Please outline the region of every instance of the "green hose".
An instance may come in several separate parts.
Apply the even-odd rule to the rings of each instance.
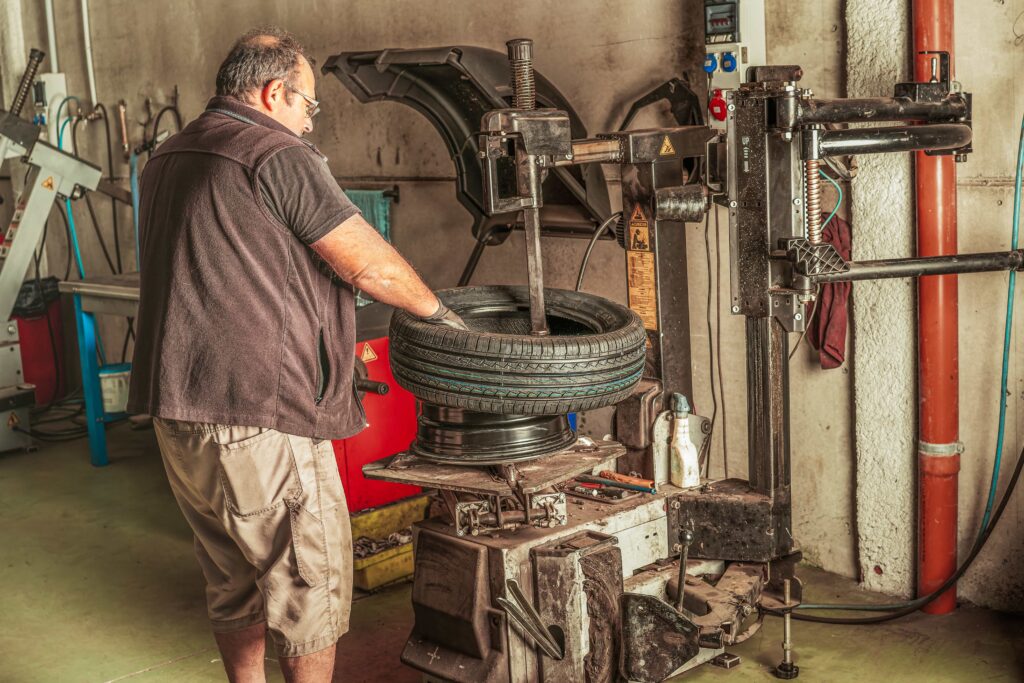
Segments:
[[[1011,270],[1009,274],[1000,389],[998,432],[994,464],[989,493],[979,533],[979,538],[987,526],[991,515],[995,499],[1005,438],[1005,428],[1007,405],[1007,393],[1011,339],[1014,305],[1016,271]],[[1012,221],[1011,250],[1018,250],[1018,241],[1022,186],[1022,175],[1024,175],[1024,117],[1022,117],[1016,168]]]

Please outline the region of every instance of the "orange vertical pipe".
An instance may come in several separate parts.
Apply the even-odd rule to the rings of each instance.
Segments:
[[[959,456],[954,447],[959,441],[958,369],[958,308],[956,275],[922,277],[919,281],[919,402],[920,441],[939,448],[919,448],[919,496],[918,595],[930,594],[955,572],[957,561],[957,508]],[[931,156],[918,152],[916,156],[917,230],[919,256],[947,255],[957,253],[956,180],[955,162],[952,156]],[[949,53],[951,75],[953,58],[953,0],[912,0],[915,81],[927,81],[933,76],[932,56],[919,54],[924,51],[944,51]],[[956,608],[956,591],[954,586],[923,609],[928,613],[944,615]]]

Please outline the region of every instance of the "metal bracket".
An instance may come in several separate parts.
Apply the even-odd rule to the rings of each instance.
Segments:
[[[525,161],[538,164],[546,157],[572,159],[572,140],[569,117],[566,112],[554,109],[524,110],[502,109],[487,112],[482,119],[483,132],[479,137],[480,157],[484,162],[485,210],[490,215],[512,212],[526,208],[536,208],[542,205],[542,197],[519,194],[501,197],[498,165],[498,160],[509,155],[508,142],[515,145],[516,164],[520,165]]]
[[[741,664],[741,658],[737,655],[729,653],[724,653],[712,659],[709,663],[713,666],[725,669],[731,669]]]
[[[849,265],[831,243],[814,244],[803,238],[783,240],[783,247],[786,251],[787,258],[793,263],[794,270],[801,275],[812,276],[845,272],[849,270]]]
[[[489,499],[459,502],[454,502],[453,521],[457,536],[478,536],[481,532],[496,531],[522,525],[543,528],[551,528],[567,524],[567,512],[566,495],[562,492],[539,494],[520,494],[520,496],[497,496]],[[522,519],[511,519],[510,511],[502,507],[502,501],[511,499],[520,503],[523,497],[529,509],[519,515]]]
[[[924,82],[908,82],[895,84],[893,97],[910,99],[915,102],[925,102],[938,103],[949,98],[962,98],[966,103],[966,116],[956,122],[972,125],[972,94],[961,92],[960,84],[951,81],[949,53],[944,51],[921,51],[918,55],[932,55],[933,72],[931,80]],[[963,147],[953,150],[928,151],[924,152],[929,156],[944,155],[955,155],[957,161],[965,161],[967,154],[974,150],[971,142]]]
[[[530,498],[531,505],[531,509],[544,510],[547,514],[535,525],[550,528],[567,524],[567,516],[566,497],[563,492],[535,495]]]
[[[481,516],[492,512],[490,501],[482,500],[480,501],[460,502],[455,504],[454,515],[454,525],[458,536],[463,536],[468,533],[474,536],[478,535],[484,526],[481,520]]]
[[[950,457],[964,453],[964,444],[958,441],[953,443],[937,444],[930,443],[923,441],[918,441],[918,448],[919,453],[932,456],[944,457]]]
[[[653,426],[661,407],[662,387],[659,381],[646,379],[641,381],[630,395],[617,406],[615,416],[616,438],[628,448],[639,449],[647,448],[651,441]]]

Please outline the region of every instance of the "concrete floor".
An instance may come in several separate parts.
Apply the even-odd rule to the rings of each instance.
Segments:
[[[225,679],[205,618],[201,577],[193,557],[191,534],[180,517],[164,479],[152,432],[133,432],[123,425],[111,429],[111,466],[96,470],[89,465],[85,440],[48,446],[34,453],[0,455],[0,682],[85,681],[220,681]],[[803,681],[1024,681],[1024,618],[967,607],[948,617],[915,616],[881,627],[843,627],[796,624],[794,641]],[[397,658],[411,624],[408,584],[356,600],[350,633],[341,641],[340,654],[348,664],[346,683],[374,682],[401,683],[421,680],[416,673],[401,666]],[[781,624],[771,619],[759,633],[733,651],[744,659],[740,667],[727,671],[704,667],[678,680],[775,680],[768,672],[780,659]],[[853,582],[809,567],[802,571],[809,597],[817,601],[871,601],[885,598],[858,590]],[[268,661],[268,681],[282,680],[275,663]]]

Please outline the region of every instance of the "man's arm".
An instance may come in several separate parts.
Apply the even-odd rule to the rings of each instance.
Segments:
[[[357,214],[350,217],[320,239],[310,245],[338,274],[342,279],[379,301],[405,310],[419,318],[429,318],[439,312],[441,303],[408,262],[364,220],[361,215]]]
[[[427,322],[466,330],[460,317],[443,305],[411,267],[362,217],[334,180],[323,158],[307,147],[292,147],[280,151],[265,162],[259,176],[261,195],[268,209],[305,244],[312,248],[346,281],[380,301],[405,310]]]

